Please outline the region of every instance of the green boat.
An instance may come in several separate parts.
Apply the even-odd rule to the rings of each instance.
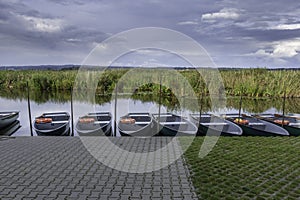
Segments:
[[[262,114],[260,115],[255,115],[255,117],[272,123],[281,126],[288,131],[291,136],[300,136],[300,118],[298,117],[288,116],[284,116],[277,114]]]
[[[192,122],[198,126],[198,135],[202,135],[217,136],[221,135],[224,136],[241,136],[243,131],[242,130],[239,126],[232,122],[220,117],[210,114],[201,114],[201,120],[200,118],[200,114],[198,113],[196,114],[190,114],[191,120]]]
[[[239,116],[238,114],[226,114],[226,119],[235,123],[240,126],[243,130],[243,135],[250,136],[289,136],[289,132],[283,128],[273,123],[263,120],[254,117],[248,116],[243,114]]]
[[[159,114],[152,114],[155,124],[156,122],[156,127],[158,126],[159,131],[159,135],[164,136],[196,136],[198,129],[195,124],[194,124],[183,117],[170,113],[161,113]]]

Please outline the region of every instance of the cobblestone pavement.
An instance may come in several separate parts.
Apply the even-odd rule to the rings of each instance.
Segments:
[[[190,174],[182,157],[170,165],[162,169],[153,172],[141,173],[131,173],[119,171],[111,168],[103,164],[93,157],[85,147],[79,137],[14,137],[0,140],[0,200],[11,199],[116,199],[197,199],[193,186],[189,178]],[[167,138],[154,137],[150,140],[121,138],[112,138],[111,141],[122,145],[124,149],[128,148],[131,152],[135,149],[151,149],[159,144],[163,146],[171,140]]]

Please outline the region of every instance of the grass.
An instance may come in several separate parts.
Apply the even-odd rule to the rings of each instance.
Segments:
[[[184,154],[192,175],[192,180],[200,199],[295,199],[299,199],[300,195],[300,164],[299,160],[300,144],[300,138],[292,137],[220,137],[217,144],[209,154],[202,159],[198,157],[199,150],[205,137],[196,137],[192,144]]]

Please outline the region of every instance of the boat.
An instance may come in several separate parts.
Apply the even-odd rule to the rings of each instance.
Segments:
[[[243,132],[241,128],[239,126],[232,122],[221,117],[216,116],[211,114],[201,114],[201,121],[200,118],[200,114],[190,114],[191,120],[194,123],[198,126],[198,135],[206,135],[208,134],[212,136],[216,135],[217,136],[221,135],[226,136],[241,136]]]
[[[118,130],[121,136],[130,136],[149,137],[155,135],[155,129],[153,119],[150,113],[129,113],[124,116],[121,117],[118,123]]]
[[[288,131],[291,136],[300,136],[300,118],[295,116],[285,116],[278,114],[261,114],[259,115],[254,115],[254,117],[276,124],[280,126],[281,126]]]
[[[77,133],[81,136],[107,136],[111,135],[112,116],[110,112],[93,112],[79,118],[76,124],[75,129]]]
[[[33,127],[37,134],[37,135],[42,136],[64,136],[69,135],[70,131],[70,117],[69,113],[65,112],[53,112],[49,113],[43,113],[42,115],[35,118]]]
[[[0,129],[0,135],[3,136],[10,136],[14,134],[21,126],[20,127],[20,122],[19,120],[15,120],[15,121],[8,125]]]
[[[0,127],[1,129],[11,124],[17,120],[19,116],[19,111],[13,111],[9,112],[0,112]]]
[[[250,116],[244,114],[240,115],[236,114],[226,114],[226,119],[233,122],[238,125],[243,129],[243,135],[250,136],[289,136],[289,135],[288,131],[279,126],[276,125],[270,122],[266,121]]]
[[[184,118],[180,116],[170,113],[162,113],[160,114],[152,114],[154,120],[157,125],[159,131],[159,135],[164,136],[196,136],[198,130],[196,125]]]

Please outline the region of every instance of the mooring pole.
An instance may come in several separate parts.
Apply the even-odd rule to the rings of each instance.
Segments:
[[[115,136],[116,138],[117,126],[117,99],[118,91],[117,93],[118,88],[118,84],[116,82],[115,95],[114,110],[114,131],[112,132],[112,136]]]
[[[241,115],[242,101],[242,95],[243,87],[240,95],[239,109],[239,116],[238,114],[239,118],[239,120]]]
[[[158,118],[158,122],[157,131],[157,135],[159,133],[160,125],[160,121],[161,107],[161,102],[162,88],[162,78],[160,74],[159,78],[160,76],[160,80],[158,81],[160,81],[159,90],[159,103]]]
[[[186,88],[184,87],[186,87],[184,83],[183,90],[183,97],[182,95],[183,99],[183,106],[185,109],[185,100]]]
[[[30,132],[31,136],[33,136],[32,125],[31,113],[30,100],[29,87],[28,80],[27,83],[27,98],[28,110],[29,118],[30,128]]]
[[[71,136],[74,136],[74,122],[73,107],[73,93],[72,95],[73,91],[73,88],[71,88],[71,94],[70,92],[71,97],[70,95],[71,101],[71,121],[72,119],[71,124],[72,122],[71,126],[72,124],[72,131]]]
[[[282,111],[283,109],[282,120],[282,128],[284,124],[285,113],[285,109],[286,95],[286,88],[284,92],[283,106]]]
[[[201,93],[200,103],[200,107],[199,120],[199,124],[201,123],[202,109],[203,104],[202,106],[203,103],[203,94],[204,92]]]

